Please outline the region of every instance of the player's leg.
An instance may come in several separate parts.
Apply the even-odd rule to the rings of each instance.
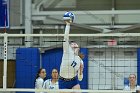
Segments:
[[[78,84],[74,86],[73,87],[72,89],[81,89],[79,84]],[[73,92],[71,93],[75,93],[77,92]],[[78,91],[78,93],[79,93],[79,92]]]
[[[78,84],[74,86],[73,87],[72,89],[81,89],[79,84]],[[76,92],[72,92],[70,93],[74,93]],[[61,93],[63,93],[62,91]],[[67,91],[67,93],[68,93],[68,92]],[[79,93],[79,92],[78,91],[78,93]]]
[[[81,89],[79,84],[78,84],[74,86],[73,87],[72,89]]]

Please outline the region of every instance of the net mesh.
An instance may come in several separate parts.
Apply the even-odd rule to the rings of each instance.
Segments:
[[[88,53],[84,56],[86,56],[88,61],[86,62],[88,63],[85,69],[83,69],[87,71],[85,76],[86,78],[85,83],[81,83],[81,84],[85,84],[87,89],[96,90],[122,90],[124,87],[129,76],[129,74],[136,74],[137,76],[137,50],[140,46],[140,38],[139,34],[111,34],[113,35],[107,34],[103,34],[81,35],[75,34],[70,36],[70,41],[76,41],[80,47],[80,48],[84,48],[88,49]],[[16,35],[12,34],[14,35],[8,36],[8,40],[7,41],[8,45],[7,56],[8,66],[7,71],[8,69],[7,78],[7,87],[10,88],[34,88],[34,84],[35,78],[37,71],[40,67],[46,68],[50,71],[47,71],[47,79],[51,78],[51,72],[53,68],[57,68],[59,70],[58,64],[59,66],[58,60],[61,60],[61,56],[57,56],[59,55],[59,53],[57,49],[62,49],[63,42],[63,35],[55,34],[56,35],[50,34],[46,35],[46,36],[42,34],[37,34],[36,36],[28,35]],[[4,36],[1,36],[0,45],[2,46],[0,49],[0,60],[1,58],[0,65],[1,63],[0,72],[0,83],[1,81],[0,86],[2,88],[3,84],[2,82],[3,72],[4,46],[3,48],[4,40]],[[108,41],[111,40],[115,40],[118,44],[114,46],[108,46]],[[34,52],[31,49],[30,51],[31,47],[39,49],[39,53],[38,51]],[[22,49],[21,48],[30,49],[28,50],[21,50],[20,52],[16,49]],[[47,62],[49,63],[47,64],[52,64],[52,67],[46,67]],[[52,59],[55,63],[51,63]],[[22,57],[19,55],[23,53]],[[34,62],[36,59],[36,63]],[[46,54],[49,53],[49,55]],[[30,45],[32,46],[27,46]],[[60,53],[61,55],[61,50]],[[83,86],[85,85],[80,85]],[[97,92],[92,92],[95,93]]]

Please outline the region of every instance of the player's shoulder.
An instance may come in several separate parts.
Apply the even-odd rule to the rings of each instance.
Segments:
[[[81,63],[83,63],[83,60],[81,60]]]
[[[47,81],[46,79],[44,83],[48,83],[52,80],[51,79],[47,79]]]
[[[125,88],[129,88],[128,84],[127,86],[126,84]]]
[[[140,89],[140,85],[137,85],[137,89]]]
[[[124,90],[130,90],[130,87],[128,85],[124,87]]]
[[[36,79],[36,81],[45,81],[43,79],[39,77],[39,78]]]

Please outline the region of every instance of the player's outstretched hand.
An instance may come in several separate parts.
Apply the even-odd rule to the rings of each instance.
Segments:
[[[72,22],[69,20],[65,20],[63,21],[67,24],[71,24]]]

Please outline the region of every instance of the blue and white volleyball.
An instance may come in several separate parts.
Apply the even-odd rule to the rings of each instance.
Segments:
[[[70,12],[66,12],[63,17],[63,20],[71,20],[73,22],[75,18],[75,15],[74,14]]]

